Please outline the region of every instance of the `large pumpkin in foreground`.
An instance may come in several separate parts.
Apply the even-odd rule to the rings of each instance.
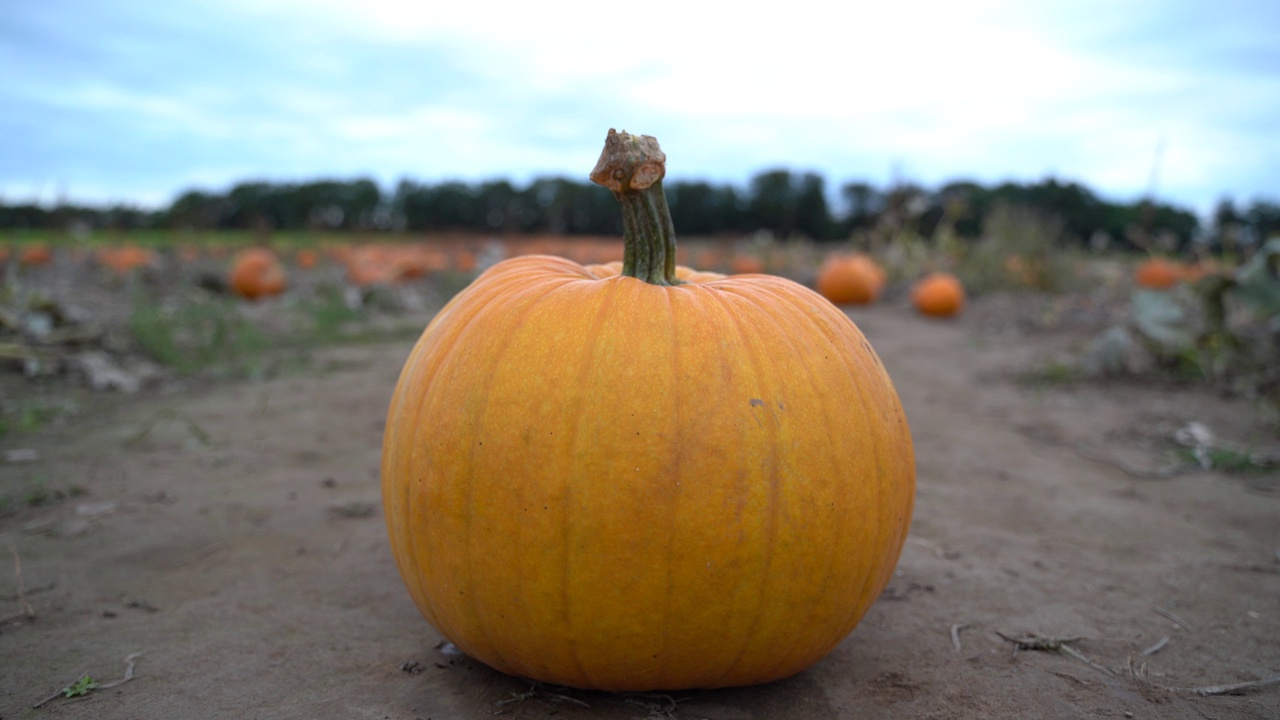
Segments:
[[[669,217],[661,191],[662,157],[653,138],[611,132],[593,179],[613,189],[625,211],[627,259],[623,266],[584,266],[559,258],[532,255],[501,262],[483,273],[432,320],[406,362],[390,404],[382,457],[382,488],[391,546],[406,586],[429,623],[464,652],[504,672],[568,686],[613,690],[705,688],[761,683],[797,673],[829,652],[849,633],[886,586],[905,540],[913,504],[914,456],[906,418],[885,368],[853,322],[818,294],[789,280],[763,275],[736,278],[676,271]]]

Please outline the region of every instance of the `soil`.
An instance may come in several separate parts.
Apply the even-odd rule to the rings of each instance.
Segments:
[[[1025,372],[1079,346],[1095,328],[1064,322],[1010,322],[1009,313],[1044,319],[1043,307],[996,297],[976,303],[956,322],[917,318],[897,296],[874,308],[850,311],[889,368],[907,411],[917,451],[918,499],[911,533],[892,584],[853,633],[829,656],[794,678],[752,688],[660,694],[606,694],[543,686],[499,674],[453,651],[416,611],[393,565],[381,517],[378,468],[386,402],[411,343],[401,340],[318,351],[306,369],[263,380],[189,384],[127,396],[98,394],[79,399],[81,411],[39,428],[0,437],[0,450],[35,450],[35,461],[0,463],[0,489],[26,487],[37,481],[64,498],[0,516],[0,653],[0,718],[481,718],[852,718],[1280,718],[1280,684],[1237,695],[1201,697],[1187,688],[1262,680],[1280,673],[1280,480],[1275,473],[1232,474],[1179,466],[1174,431],[1199,421],[1223,441],[1274,454],[1280,443],[1249,402],[1171,383],[1027,381]],[[66,699],[57,691],[87,674],[103,685],[125,677],[127,656],[134,663],[131,681]]]

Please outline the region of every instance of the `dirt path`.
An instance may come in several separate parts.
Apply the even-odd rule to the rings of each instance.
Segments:
[[[0,487],[15,487],[39,477],[53,487],[80,487],[85,495],[0,519],[0,616],[20,609],[10,547],[21,556],[26,599],[37,617],[0,625],[0,717],[137,718],[253,717],[441,719],[482,717],[699,718],[1022,718],[1027,717],[1248,718],[1280,716],[1280,685],[1242,696],[1201,698],[1164,688],[1252,681],[1280,672],[1280,500],[1276,477],[1190,472],[1163,479],[1134,477],[1124,467],[1158,467],[1167,459],[1158,440],[1190,420],[1204,423],[1224,437],[1275,451],[1276,439],[1253,426],[1249,406],[1196,391],[1095,384],[1031,387],[1012,381],[1012,373],[1072,342],[1068,334],[1004,335],[982,332],[981,306],[957,324],[924,321],[893,305],[854,314],[894,377],[913,427],[920,488],[914,526],[895,581],[850,638],[818,665],[788,681],[740,690],[628,696],[537,688],[436,648],[439,638],[418,615],[394,570],[382,526],[377,472],[385,404],[409,345],[348,348],[322,353],[312,374],[106,403],[103,410],[2,442],[40,451],[36,463],[0,465]],[[125,656],[140,652],[132,682],[32,709],[33,704],[86,673],[103,683],[122,677]],[[998,635],[1083,638],[1069,645],[1077,654],[1016,649]]]

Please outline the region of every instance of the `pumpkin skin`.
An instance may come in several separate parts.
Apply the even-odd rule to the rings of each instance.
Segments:
[[[409,592],[428,622],[464,652],[503,672],[567,686],[618,691],[722,687],[760,683],[792,675],[826,655],[851,631],[888,582],[907,534],[914,498],[914,456],[908,425],[896,392],[879,359],[850,319],[814,292],[785,279],[764,275],[729,277],[678,269],[686,284],[662,286],[618,274],[618,265],[583,267],[560,257],[528,256],[498,262],[447,304],[424,331],[404,367],[390,403],[382,455],[382,492],[392,551]]]
[[[868,256],[860,253],[854,254],[837,254],[829,256],[819,268],[815,283],[817,291],[825,298],[838,305],[852,304],[861,305],[874,303],[880,296],[886,281],[883,269]]]
[[[233,258],[229,285],[234,293],[249,300],[253,300],[282,293],[286,286],[286,276],[283,266],[276,255],[266,248],[256,247],[243,250]]]
[[[913,286],[911,295],[913,304],[921,314],[933,317],[952,317],[958,314],[964,306],[966,297],[962,283],[954,275],[944,272],[934,272],[921,279]]]

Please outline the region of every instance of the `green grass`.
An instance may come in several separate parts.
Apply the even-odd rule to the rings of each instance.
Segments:
[[[292,297],[271,308],[271,312],[253,313],[243,300],[197,290],[163,304],[143,293],[135,298],[129,325],[138,347],[147,357],[181,375],[201,375],[227,377],[256,377],[309,363],[313,349],[326,345],[353,344],[415,338],[426,324],[405,313],[394,296],[379,298],[377,288],[353,308],[340,285],[322,285],[313,292]],[[258,326],[270,324],[271,330]],[[382,322],[372,322],[376,315]]]
[[[342,287],[334,285],[326,285],[319,288],[314,298],[303,306],[304,313],[308,316],[313,330],[318,340],[333,341],[341,339],[345,328],[363,317],[359,308],[354,308],[349,305]]]
[[[1055,386],[1069,384],[1079,381],[1084,377],[1080,368],[1075,364],[1060,360],[1052,360],[1024,371],[1018,375],[1018,380],[1025,385],[1038,386]]]
[[[1247,474],[1267,472],[1274,472],[1277,467],[1277,463],[1271,460],[1259,457],[1247,452],[1224,448],[1205,448],[1199,456],[1195,448],[1180,448],[1178,452],[1179,459],[1184,462],[1200,464],[1202,455],[1209,468],[1231,474]]]
[[[24,401],[18,407],[12,418],[6,417],[0,417],[0,438],[10,433],[27,432],[40,428],[61,414],[62,410],[58,407],[48,406],[41,403],[30,401]]]
[[[136,298],[130,321],[130,328],[142,351],[154,360],[184,375],[211,369],[225,369],[235,374],[252,373],[259,369],[263,357],[270,345],[270,340],[241,313],[234,299],[211,295],[191,294],[180,299],[171,306],[164,306],[142,296]]]
[[[0,517],[16,514],[28,509],[51,505],[86,494],[86,490],[76,484],[63,487],[50,487],[42,476],[27,479],[25,486],[0,492]]]

